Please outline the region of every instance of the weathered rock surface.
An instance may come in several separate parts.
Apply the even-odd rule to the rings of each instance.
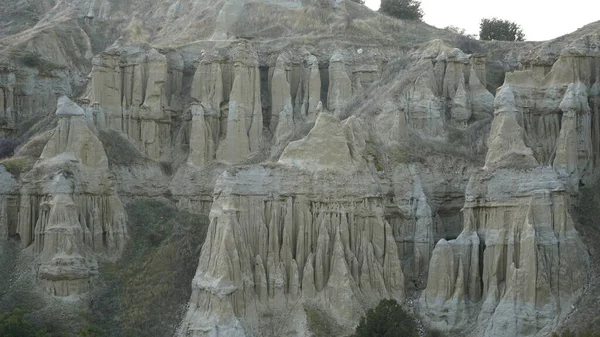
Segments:
[[[110,0],[40,1],[35,4],[9,1],[0,13],[0,22],[15,22],[9,30],[0,24],[0,122],[2,136],[19,134],[23,122],[52,112],[58,96],[79,96],[83,109],[65,98],[59,98],[55,129],[43,137],[45,148],[28,156],[40,159],[20,173],[7,161],[0,168],[0,236],[19,240],[23,248],[34,256],[38,283],[55,297],[79,297],[92,289],[101,261],[118,258],[128,236],[121,199],[167,197],[182,210],[210,214],[211,223],[192,285],[193,293],[178,332],[180,336],[311,336],[306,310],[318,308],[341,326],[339,335],[350,334],[364,312],[383,298],[407,299],[431,326],[469,336],[547,336],[569,312],[586,285],[587,256],[570,213],[580,186],[596,179],[600,145],[598,36],[581,33],[546,43],[484,43],[489,52],[470,55],[444,44],[454,35],[419,23],[405,23],[382,16],[351,2],[336,1],[318,9],[314,2],[137,0],[120,3]],[[498,70],[512,70],[495,96],[487,90],[498,86]],[[48,117],[25,137],[53,128]],[[31,11],[37,23],[11,17]]]
[[[444,329],[472,326],[482,336],[543,336],[549,334],[560,319],[569,312],[585,288],[588,263],[587,251],[574,227],[572,207],[581,182],[594,175],[596,149],[592,144],[597,135],[591,113],[588,94],[598,79],[588,75],[598,71],[587,68],[598,58],[589,38],[575,42],[563,52],[549,72],[541,77],[538,72],[530,70],[507,74],[505,83],[496,95],[494,118],[488,142],[489,148],[483,170],[472,177],[466,192],[463,232],[456,240],[438,242],[432,256],[427,288],[421,296],[420,303],[427,319],[435,326]]]
[[[105,52],[97,56],[93,61],[92,76],[87,99],[92,109],[99,126],[117,130],[125,134],[134,141],[142,152],[152,159],[158,160],[169,155],[171,136],[169,115],[166,110],[168,106],[167,93],[165,86],[168,76],[168,66],[166,57],[153,49],[143,45],[128,48],[122,51],[116,48]]]
[[[23,177],[17,206],[17,219],[10,219],[17,227],[8,231],[20,237],[22,247],[33,245],[35,252],[39,254],[39,267],[38,276],[44,286],[51,294],[62,297],[81,294],[87,291],[92,278],[97,272],[97,258],[114,259],[118,257],[124,247],[127,234],[126,227],[126,217],[120,200],[114,191],[114,178],[108,168],[108,161],[102,144],[94,133],[93,122],[86,117],[84,110],[65,97],[60,97],[57,110],[58,124],[35,166]]]

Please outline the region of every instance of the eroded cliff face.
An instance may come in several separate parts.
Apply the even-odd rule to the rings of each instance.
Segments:
[[[223,335],[247,335],[258,329],[257,333],[266,327],[261,325],[264,316],[282,311],[294,311],[293,319],[277,328],[280,335],[305,335],[307,331],[303,305],[309,303],[327,308],[337,320],[351,324],[359,318],[364,304],[377,302],[376,298],[389,297],[401,300],[404,296],[404,278],[391,226],[385,218],[383,200],[366,169],[366,163],[362,157],[352,155],[344,132],[349,123],[343,124],[336,117],[323,110],[318,116],[315,126],[305,138],[290,144],[276,164],[243,167],[226,171],[217,181],[216,198],[210,213],[211,221],[208,239],[203,247],[199,267],[193,282],[193,295],[180,334],[196,336]]]
[[[574,227],[572,209],[581,184],[594,179],[597,147],[592,140],[597,138],[597,129],[591,111],[595,109],[596,101],[597,71],[597,35],[578,40],[565,49],[548,73],[532,69],[509,74],[496,96],[494,119],[488,142],[489,147],[484,168],[472,177],[466,195],[463,232],[456,240],[440,241],[433,252],[428,283],[420,301],[426,317],[436,326],[447,328],[474,324],[483,336],[547,335],[571,309],[585,287],[589,260],[586,249]]]
[[[0,239],[12,238],[34,257],[36,284],[56,298],[83,299],[95,287],[100,263],[117,260],[129,240],[123,202],[138,198],[165,197],[181,210],[210,215],[211,223],[191,286],[193,295],[176,334],[183,336],[308,336],[312,334],[306,311],[317,309],[340,325],[339,335],[350,334],[365,311],[386,297],[407,303],[428,325],[470,336],[545,336],[555,329],[572,309],[587,283],[588,258],[572,219],[580,185],[597,180],[599,87],[598,36],[589,34],[568,45],[562,40],[499,46],[490,42],[491,53],[471,55],[449,45],[450,36],[420,23],[400,23],[352,3],[336,2],[329,9],[298,2],[192,1],[159,2],[144,0],[126,2],[80,0],[70,3],[41,1],[34,10],[46,18],[33,26],[23,24],[0,38],[0,56],[6,56],[10,46],[44,55],[37,66],[28,66],[14,56],[7,67],[0,67],[0,116],[3,135],[16,135],[26,119],[57,112],[34,130],[45,131],[17,150],[33,159],[21,174],[0,168]],[[495,95],[487,90],[491,85],[489,58],[510,72]],[[418,42],[409,46],[398,43],[397,35],[407,34]],[[25,3],[9,7],[6,13],[17,13]],[[28,151],[39,142],[44,150]],[[277,20],[293,25],[268,25]]]
[[[22,177],[16,194],[8,195],[7,216],[7,233],[9,237],[18,238],[23,248],[32,248],[37,256],[38,278],[46,290],[54,295],[62,297],[82,294],[89,290],[91,281],[97,273],[97,259],[117,259],[125,244],[126,236],[126,219],[121,202],[114,190],[114,178],[108,168],[108,161],[101,143],[94,133],[93,121],[85,115],[84,110],[63,96],[59,100],[56,112],[58,124],[44,148],[40,157],[31,170]]]

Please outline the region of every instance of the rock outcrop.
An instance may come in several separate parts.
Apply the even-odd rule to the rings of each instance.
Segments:
[[[217,159],[234,164],[239,162],[250,154],[258,150],[262,134],[263,123],[262,109],[260,95],[260,77],[256,53],[248,42],[241,42],[235,50],[233,57],[233,79],[232,88],[229,97],[225,138],[221,143],[217,151]]]
[[[19,235],[23,247],[33,245],[35,252],[39,254],[39,267],[38,276],[43,285],[51,294],[62,297],[81,294],[87,291],[92,278],[97,274],[97,259],[116,259],[124,248],[127,233],[126,228],[126,217],[120,200],[114,191],[114,178],[108,168],[108,161],[102,144],[94,133],[93,120],[84,114],[84,110],[64,96],[59,101],[57,109],[58,124],[36,164],[22,179],[22,186],[20,190],[18,219],[15,234]]]
[[[583,48],[580,40],[565,50],[548,73],[541,77],[538,72],[528,70],[507,74],[505,82],[496,95],[494,119],[488,142],[489,147],[484,168],[471,179],[465,198],[463,231],[457,239],[438,242],[432,256],[427,287],[419,301],[430,323],[442,329],[473,327],[481,336],[547,336],[560,319],[568,313],[584,290],[589,261],[586,250],[574,226],[572,207],[581,182],[595,175],[593,139],[597,138],[588,97],[597,79],[589,76],[590,66],[598,57],[593,49]],[[584,45],[589,47],[590,41],[586,37]]]
[[[328,309],[336,319],[352,326],[362,312],[363,305],[376,303],[380,297],[402,299],[404,295],[404,279],[391,226],[385,219],[378,188],[365,174],[355,162],[363,159],[351,155],[340,121],[325,111],[318,116],[315,126],[306,138],[290,144],[277,164],[252,166],[228,170],[219,178],[215,192],[217,196],[211,210],[211,223],[207,240],[203,247],[197,272],[193,282],[193,292],[188,312],[180,330],[181,335],[204,336],[245,336],[264,314],[271,312],[292,310],[303,303],[313,303]],[[305,333],[294,329],[306,329],[303,311],[278,330],[279,335],[296,335]],[[335,158],[313,157],[325,141],[330,141],[331,132],[336,134],[333,149],[341,152]]]
[[[168,158],[171,144],[170,116],[167,110],[169,101],[167,91],[165,87],[166,83],[173,83],[172,72],[170,77],[167,58],[154,49],[147,46],[142,45],[124,48],[114,47],[100,54],[94,58],[90,84],[86,98],[94,114],[98,127],[114,129],[123,133],[133,140],[140,150],[149,157],[156,160]]]

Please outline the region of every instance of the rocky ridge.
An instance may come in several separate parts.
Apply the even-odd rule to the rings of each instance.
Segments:
[[[37,283],[53,297],[84,300],[95,284],[100,263],[118,258],[128,238],[121,198],[168,196],[181,209],[210,215],[211,222],[192,286],[192,295],[177,334],[183,336],[311,335],[306,308],[320,308],[351,333],[365,309],[388,297],[402,301],[422,291],[416,310],[426,323],[442,330],[467,331],[474,336],[543,336],[554,330],[571,310],[587,283],[588,259],[571,213],[581,186],[596,180],[598,87],[598,35],[587,35],[575,40],[501,47],[494,51],[506,56],[502,64],[511,71],[495,95],[490,92],[489,61],[483,54],[467,54],[441,38],[404,47],[379,38],[366,45],[363,41],[375,28],[416,25],[387,19],[344,1],[325,10],[330,17],[328,38],[339,43],[312,42],[304,33],[282,30],[287,42],[274,41],[270,31],[247,28],[248,37],[239,35],[239,22],[259,22],[266,12],[314,20],[315,6],[307,3],[236,2],[200,4],[180,0],[168,6],[140,0],[120,5],[109,1],[61,3],[36,9],[47,14],[44,20],[2,37],[1,46],[20,46],[47,56],[55,65],[46,79],[33,66],[20,73],[14,64],[0,71],[0,109],[5,134],[15,134],[25,117],[55,111],[57,123],[33,166],[18,176],[3,170],[0,220],[1,237],[16,239],[36,256]],[[66,54],[65,42],[55,38],[39,45],[42,32],[59,35],[66,26],[82,35],[78,56]],[[356,17],[345,28],[340,18],[344,10]],[[194,14],[199,18],[197,30],[184,26]],[[56,102],[55,94],[69,94],[79,105],[63,97]],[[418,28],[433,35],[431,26]],[[153,18],[144,24],[137,17]]]

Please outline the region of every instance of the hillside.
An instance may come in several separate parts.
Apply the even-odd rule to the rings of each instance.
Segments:
[[[0,12],[0,313],[26,309],[25,319],[57,336],[350,336],[366,310],[389,298],[397,300],[417,318],[418,326],[452,336],[490,337],[547,336],[566,327],[579,331],[599,331],[597,312],[598,276],[596,206],[600,152],[600,21],[549,42],[474,41],[420,22],[393,19],[350,1],[139,0],[9,1]]]

